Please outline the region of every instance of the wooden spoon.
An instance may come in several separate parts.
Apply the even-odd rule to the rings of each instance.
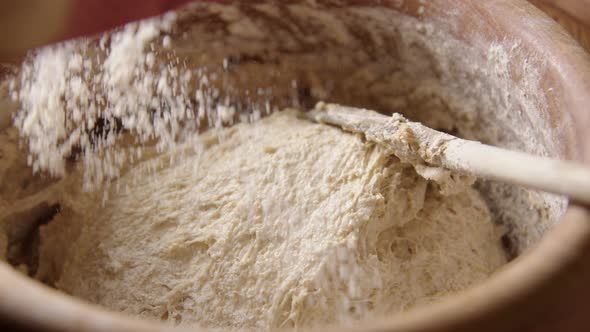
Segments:
[[[403,161],[440,167],[462,174],[524,186],[552,193],[565,195],[575,202],[586,204],[590,204],[590,169],[578,163],[551,159],[483,144],[476,141],[465,140],[427,127],[419,123],[413,122],[396,113],[391,116],[383,115],[373,111],[332,104],[319,103],[308,115],[314,121],[338,126],[347,131],[364,134],[365,138],[385,147]]]

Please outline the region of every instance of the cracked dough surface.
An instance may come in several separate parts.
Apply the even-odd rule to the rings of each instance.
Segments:
[[[40,229],[39,267],[36,277],[70,294],[115,310],[183,325],[194,324],[209,327],[241,328],[302,327],[398,312],[463,289],[486,278],[507,261],[500,240],[502,233],[494,224],[483,198],[470,185],[451,177],[438,183],[421,177],[412,166],[384,153],[381,148],[335,128],[300,119],[297,112],[289,110],[275,114],[254,124],[241,124],[222,131],[219,135],[205,134],[200,153],[184,152],[185,157],[173,164],[168,164],[171,155],[154,157],[131,169],[112,187],[103,207],[97,194],[80,194],[78,180],[64,179],[59,190],[51,189],[61,208],[53,220]],[[453,181],[456,190],[443,195],[439,189],[448,181]]]

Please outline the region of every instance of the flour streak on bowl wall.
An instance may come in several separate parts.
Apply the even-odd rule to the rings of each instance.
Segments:
[[[236,6],[205,4],[181,14],[170,34],[176,54],[182,57],[189,68],[205,68],[220,75],[210,86],[222,92],[218,100],[229,100],[240,115],[255,106],[279,109],[292,106],[307,108],[321,100],[391,112],[396,111],[432,127],[467,138],[542,155],[590,162],[590,134],[585,130],[590,123],[584,111],[590,103],[590,59],[553,21],[525,1],[504,1],[487,2],[449,1],[292,1],[280,4],[263,1],[248,2]],[[577,289],[590,274],[590,243],[590,214],[583,207],[567,206],[566,199],[501,184],[478,181],[476,186],[489,208],[493,218],[506,232],[503,243],[513,261],[489,279],[468,290],[398,315],[350,325],[367,330],[453,331],[471,328],[490,331],[519,329],[544,319],[551,320],[573,299],[580,298]],[[0,263],[0,321],[24,329],[55,331],[97,331],[120,330],[149,331],[170,328],[103,310],[66,296],[29,279],[6,264]],[[46,222],[57,212],[56,202],[48,201],[13,217],[12,224],[29,221],[31,226]],[[10,197],[52,183],[49,178],[27,187],[14,179],[13,183],[2,183],[0,205]],[[24,265],[34,266],[32,248],[21,248]],[[22,230],[12,238],[31,236]],[[22,166],[21,176],[31,171]]]

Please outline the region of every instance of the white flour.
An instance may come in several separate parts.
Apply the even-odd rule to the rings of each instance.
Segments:
[[[222,123],[211,123],[211,119],[217,120],[217,109],[210,107],[205,99],[209,97],[204,90],[190,91],[187,86],[192,76],[191,71],[181,66],[178,59],[169,54],[163,55],[166,45],[170,47],[170,37],[164,38],[163,46],[155,45],[155,39],[168,30],[175,19],[175,14],[171,13],[162,17],[129,24],[116,32],[104,35],[100,40],[78,40],[44,48],[23,64],[19,77],[11,83],[12,98],[22,105],[14,121],[23,138],[28,142],[29,162],[35,172],[47,172],[53,176],[64,176],[67,160],[80,149],[85,163],[85,189],[92,190],[117,177],[123,164],[141,155],[141,144],[155,140],[158,151],[165,151],[174,147],[176,143],[197,132],[202,118],[209,118],[211,128]],[[138,143],[136,149],[128,150],[117,146],[122,130],[130,132]],[[190,98],[197,98],[203,107],[196,115],[190,109]],[[222,119],[233,117],[224,107]]]

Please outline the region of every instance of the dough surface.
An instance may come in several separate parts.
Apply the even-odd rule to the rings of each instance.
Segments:
[[[204,134],[199,152],[184,150],[179,162],[169,163],[179,152],[152,158],[129,170],[109,190],[108,197],[102,205],[101,193],[85,194],[75,189],[81,182],[72,179],[56,191],[61,211],[40,230],[39,266],[36,277],[70,294],[115,310],[183,325],[195,324],[207,327],[241,328],[304,327],[398,312],[466,288],[486,278],[507,261],[500,240],[501,235],[479,193],[451,176],[454,190],[440,192],[446,180],[425,180],[412,166],[384,153],[381,148],[335,128],[301,119],[296,111],[286,110],[253,124],[240,124],[216,134]]]

